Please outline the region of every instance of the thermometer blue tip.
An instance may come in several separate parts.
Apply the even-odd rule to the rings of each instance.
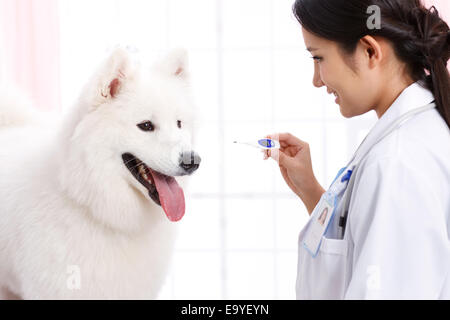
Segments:
[[[274,148],[275,146],[275,142],[270,139],[262,139],[257,142],[263,147],[268,148]]]

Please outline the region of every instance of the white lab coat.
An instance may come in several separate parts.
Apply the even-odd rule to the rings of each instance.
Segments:
[[[337,207],[335,218],[324,236],[318,256],[313,259],[301,245],[309,222],[302,231],[299,238],[299,255],[297,285],[297,299],[450,299],[450,130],[435,108],[415,116],[372,148],[366,157],[359,164],[352,194],[344,239],[338,239],[338,219],[342,211],[342,200]],[[388,126],[404,113],[428,104],[434,100],[433,95],[415,83],[406,89],[378,121],[363,144],[369,144],[381,136]]]

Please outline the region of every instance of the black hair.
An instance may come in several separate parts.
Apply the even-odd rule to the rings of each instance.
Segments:
[[[350,54],[354,52],[360,39],[367,35],[383,37],[391,42],[398,58],[405,63],[412,79],[431,91],[434,95],[439,112],[450,128],[450,76],[447,67],[447,63],[450,57],[450,34],[448,24],[442,19],[434,6],[428,9],[418,0],[296,0],[293,9],[294,14],[302,26],[310,32],[320,37],[337,42],[344,51]],[[368,10],[372,5],[379,9],[381,26],[377,27],[369,27],[368,22],[375,11]]]

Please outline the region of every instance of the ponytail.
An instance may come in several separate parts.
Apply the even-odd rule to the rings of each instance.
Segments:
[[[418,80],[422,82],[426,88],[433,92],[436,101],[437,109],[450,128],[450,76],[447,68],[447,64],[450,57],[450,35],[449,26],[441,19],[437,10],[434,6],[427,10],[419,1],[418,7],[413,10],[412,14],[415,31],[418,36],[416,45],[420,48],[423,56],[422,66],[428,73],[421,73]]]

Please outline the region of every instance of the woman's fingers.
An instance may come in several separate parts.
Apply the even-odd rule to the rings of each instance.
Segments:
[[[269,150],[261,150],[264,156],[264,160],[267,160],[269,158],[268,151]]]
[[[277,140],[279,141],[281,146],[279,150],[275,150],[274,154],[272,154],[271,150],[264,150],[264,160],[267,160],[269,158],[273,158],[279,162],[280,160],[284,163],[292,165],[290,158],[294,158],[298,153],[302,149],[308,146],[308,144],[296,137],[289,133],[277,133],[266,136],[266,138]]]
[[[268,135],[267,138],[272,139],[279,141],[281,146],[285,148],[289,146],[297,146],[301,147],[305,145],[307,143],[289,133],[276,133],[274,134]]]

